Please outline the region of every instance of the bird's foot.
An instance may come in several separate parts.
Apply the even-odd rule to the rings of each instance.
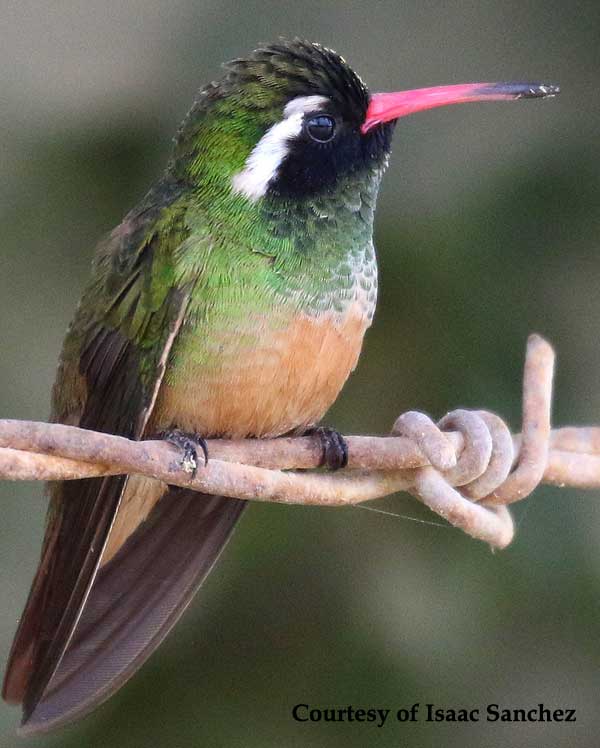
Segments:
[[[348,447],[345,439],[339,432],[331,428],[320,426],[309,430],[304,434],[308,436],[315,436],[318,440],[322,450],[322,457],[319,465],[331,470],[336,470],[346,467],[348,463]]]
[[[193,479],[195,476],[199,465],[198,454],[198,447],[202,451],[204,466],[208,464],[208,451],[205,439],[196,434],[188,434],[178,429],[174,429],[162,433],[161,438],[178,447],[182,450],[181,466],[184,471],[190,474]]]

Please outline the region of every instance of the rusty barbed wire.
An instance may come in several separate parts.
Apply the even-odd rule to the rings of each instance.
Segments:
[[[210,462],[193,475],[182,466],[178,449],[163,441],[136,441],[66,425],[0,419],[0,478],[11,480],[61,480],[129,473],[136,473],[203,492],[260,501],[331,506],[355,504],[400,491],[409,491],[447,521],[495,547],[506,547],[513,537],[513,524],[507,505],[527,497],[540,482],[583,488],[600,488],[600,427],[550,429],[554,353],[550,345],[536,334],[528,339],[524,371],[522,433],[514,436],[500,417],[486,411],[454,410],[436,424],[427,415],[412,411],[397,418],[390,437],[347,436],[349,454],[348,469],[336,473],[296,472],[318,467],[322,455],[315,440],[307,436],[266,440],[208,440]]]

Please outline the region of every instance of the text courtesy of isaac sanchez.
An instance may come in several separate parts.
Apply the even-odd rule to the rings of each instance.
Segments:
[[[300,703],[293,706],[291,714],[295,721],[301,723],[367,723],[379,727],[391,722],[461,722],[520,723],[576,722],[576,708],[549,706],[539,703],[520,708],[508,707],[493,703],[484,706],[471,708],[454,708],[428,703],[415,703],[410,706],[393,709],[388,708],[345,706],[322,706]]]

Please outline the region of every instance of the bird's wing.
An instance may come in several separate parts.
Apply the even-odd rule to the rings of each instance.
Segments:
[[[88,711],[109,696],[144,662],[180,615],[216,559],[245,503],[216,497],[204,498],[192,492],[167,490],[137,529],[107,561],[101,556],[119,516],[120,504],[128,479],[122,476],[50,484],[51,500],[40,564],[11,650],[2,696],[10,702],[23,702],[23,732],[39,732],[56,727]],[[188,290],[173,284],[170,251],[185,239],[183,210],[178,210],[176,192],[157,209],[150,203],[128,217],[98,252],[93,279],[67,335],[54,392],[53,420],[137,438],[143,435],[164,371],[168,353],[184,317]]]

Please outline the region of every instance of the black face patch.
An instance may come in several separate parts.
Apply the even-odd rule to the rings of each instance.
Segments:
[[[360,131],[360,122],[351,122],[325,108],[321,111],[305,115],[302,132],[290,142],[289,149],[267,191],[268,196],[299,199],[333,191],[340,180],[352,175],[364,173],[383,164],[391,146],[391,139],[395,123],[387,123],[377,126],[364,135]],[[321,126],[316,136],[323,135],[322,141],[315,137],[313,131],[318,117],[329,116],[334,120],[333,133],[329,139],[324,139],[325,131]]]
[[[272,198],[302,198],[333,191],[340,180],[350,175],[364,173],[383,164],[390,148],[394,122],[377,126],[364,135],[360,131],[369,103],[369,93],[364,83],[340,56],[331,50],[319,45],[297,39],[290,41],[284,41],[256,50],[248,59],[235,61],[229,65],[231,84],[241,91],[249,81],[266,85],[274,99],[280,97],[278,104],[282,109],[297,97],[322,96],[329,102],[326,106],[305,114],[302,132],[290,142],[288,151],[267,189],[266,195]],[[333,135],[325,121],[319,119],[330,116],[333,120]]]

